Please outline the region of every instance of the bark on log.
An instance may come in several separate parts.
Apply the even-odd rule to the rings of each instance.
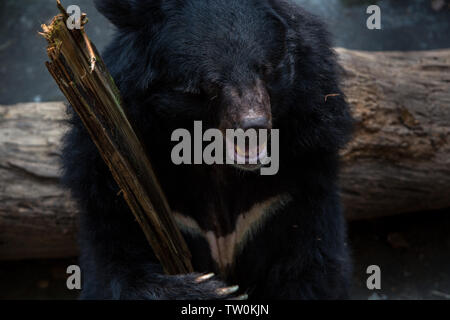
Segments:
[[[58,184],[60,173],[59,159],[60,141],[65,128],[65,106],[61,103],[37,103],[8,106],[0,106],[0,260],[5,259],[33,258],[40,257],[46,258],[72,256],[77,255],[76,242],[77,212],[68,192],[63,190]]]
[[[352,219],[362,219],[409,212],[450,207],[450,50],[414,52],[364,52],[342,49],[337,49],[344,72],[344,89],[357,121],[355,136],[353,140],[342,154],[343,161],[341,178],[342,192],[347,218]],[[30,104],[0,106],[0,260],[10,259],[67,257],[77,255],[76,240],[77,210],[69,194],[58,186],[60,141],[65,128],[65,109],[62,103]]]
[[[450,49],[442,50],[415,52],[366,52],[338,49],[340,61],[345,70],[344,92],[347,96],[357,123],[354,139],[343,153],[343,166],[341,174],[342,191],[347,217],[351,219],[366,218],[416,211],[437,209],[450,207]]]

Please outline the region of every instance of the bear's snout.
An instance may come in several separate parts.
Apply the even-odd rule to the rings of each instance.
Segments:
[[[224,98],[223,111],[220,122],[220,129],[224,130],[229,129],[242,129],[245,131],[251,129],[265,129],[270,130],[272,127],[272,117],[270,99],[266,88],[262,81],[257,81],[254,85],[240,87],[242,88],[230,87],[224,89]]]

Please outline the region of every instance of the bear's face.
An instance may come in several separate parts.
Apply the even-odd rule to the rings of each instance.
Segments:
[[[269,128],[271,124],[271,109],[269,87],[273,73],[280,67],[285,53],[284,41],[285,37],[284,23],[271,9],[262,7],[256,9],[245,1],[236,2],[233,8],[233,2],[219,1],[213,6],[207,1],[185,1],[185,5],[172,10],[164,22],[158,34],[154,40],[156,69],[160,71],[153,83],[164,83],[174,91],[203,100],[208,105],[213,107],[217,116],[215,126],[221,129],[236,128],[246,129],[254,123],[258,127]]]
[[[255,8],[245,1],[235,2],[217,1],[214,6],[206,1],[186,1],[183,6],[171,10],[159,33],[154,43],[158,65],[154,67],[161,71],[153,84],[162,83],[164,87],[169,88],[176,94],[184,95],[189,99],[195,100],[205,126],[219,128],[224,134],[226,129],[272,129],[272,110],[269,87],[274,81],[272,77],[274,72],[279,70],[285,51],[284,41],[285,37],[285,27],[283,21],[268,7]],[[191,117],[191,123],[195,118]]]
[[[108,50],[105,60],[120,90],[138,130],[145,135],[154,136],[156,132],[161,139],[151,142],[164,150],[170,150],[170,135],[175,129],[184,128],[192,131],[194,121],[202,120],[203,130],[211,128],[225,129],[269,129],[273,127],[289,134],[281,133],[280,148],[283,158],[289,160],[294,165],[300,157],[324,150],[332,154],[345,144],[351,128],[351,120],[345,100],[339,88],[336,76],[334,56],[322,25],[302,11],[294,14],[279,7],[286,1],[262,0],[95,0],[97,8],[118,27],[118,33]],[[326,99],[332,93],[333,99]]]
[[[145,53],[149,62],[148,70],[142,70],[142,78],[150,79],[146,85],[149,94],[159,97],[164,94],[165,99],[158,104],[163,114],[170,110],[171,118],[185,119],[185,123],[191,128],[194,120],[202,120],[204,127],[220,129],[224,135],[227,129],[271,129],[274,109],[271,103],[271,88],[277,86],[277,78],[288,73],[285,69],[286,49],[285,45],[286,25],[282,18],[268,5],[257,5],[251,1],[165,1],[163,5],[157,6],[158,1],[138,1],[129,1],[131,9],[147,17],[148,21],[140,17],[140,23],[132,26],[136,42],[150,44]],[[108,1],[101,1],[99,7],[121,30],[129,30],[131,26],[118,22],[117,12],[112,18],[108,13],[113,10],[105,6]],[[249,157],[249,153],[259,155],[266,151],[242,150],[235,145],[237,156]],[[125,23],[131,23],[136,20],[130,12]],[[156,5],[152,8],[148,8],[150,2]],[[152,75],[147,75],[150,68]]]

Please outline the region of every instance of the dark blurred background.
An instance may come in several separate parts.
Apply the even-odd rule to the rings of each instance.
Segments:
[[[349,226],[350,236],[349,243],[352,248],[355,262],[355,272],[352,299],[450,299],[450,209],[434,212],[424,212],[366,221],[352,222]],[[450,48],[450,0],[295,0],[306,8],[320,16],[325,20],[333,34],[335,45],[351,49],[375,51],[397,50],[402,51]],[[38,35],[41,23],[47,23],[57,12],[54,0],[0,0],[0,104],[7,105],[23,102],[60,101],[65,99],[44,67],[46,42]],[[0,262],[0,299],[69,299],[77,297],[77,292],[68,291],[65,286],[67,265],[77,263],[76,258],[67,260],[42,260],[10,262]],[[65,6],[77,3],[90,19],[87,29],[88,34],[100,50],[107,44],[113,32],[113,28],[95,9],[91,0],[62,1]],[[382,273],[382,290],[370,291],[366,288],[366,268],[371,264],[380,265]],[[367,30],[366,25],[366,7],[375,3],[381,7],[382,30]]]
[[[449,47],[450,15],[447,2],[442,0],[386,0],[382,1],[370,0],[295,0],[306,8],[322,17],[333,34],[336,46],[361,50],[423,50]],[[43,63],[46,59],[45,42],[37,33],[41,24],[46,23],[56,14],[55,0],[0,0],[0,104],[12,104],[20,102],[61,101],[63,97],[48,73]],[[90,37],[100,50],[107,44],[113,32],[112,25],[94,9],[92,0],[65,0],[64,5],[77,4],[86,13],[91,21],[87,29]],[[369,30],[365,27],[367,18],[366,9],[369,4],[376,4],[380,6],[382,14],[382,30]],[[443,3],[443,5],[437,5],[432,3]]]

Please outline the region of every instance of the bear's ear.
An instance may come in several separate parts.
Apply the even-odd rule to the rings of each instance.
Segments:
[[[155,14],[160,11],[161,0],[93,0],[98,11],[104,15],[107,19],[119,28],[134,28],[143,27],[145,24],[150,22]]]

